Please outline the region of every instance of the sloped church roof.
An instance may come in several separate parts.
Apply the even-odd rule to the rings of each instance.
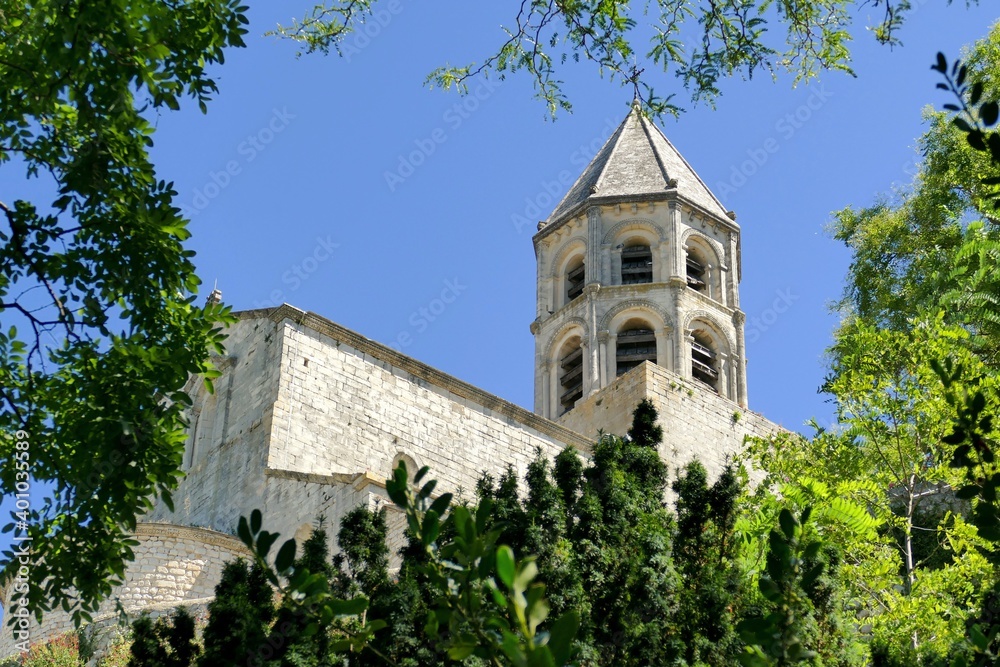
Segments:
[[[597,154],[546,221],[546,226],[559,222],[592,200],[603,200],[610,197],[656,195],[676,186],[678,194],[712,214],[727,218],[726,209],[656,125],[646,118],[636,101],[629,114]]]

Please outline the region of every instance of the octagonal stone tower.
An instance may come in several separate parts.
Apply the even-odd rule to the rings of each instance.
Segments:
[[[535,413],[556,420],[642,362],[649,361],[674,373],[698,391],[714,393],[741,407],[747,408],[743,314],[739,307],[740,257],[740,229],[735,220],[665,136],[633,103],[632,110],[533,237],[537,261],[537,314],[531,328],[535,338]]]

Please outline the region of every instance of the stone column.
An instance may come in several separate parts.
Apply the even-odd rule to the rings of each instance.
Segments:
[[[584,352],[587,362],[584,367],[585,379],[583,389],[583,396],[586,397],[599,390],[600,386],[599,377],[599,346],[597,338],[597,326],[596,305],[597,294],[600,289],[600,284],[587,284],[584,289],[584,293],[587,303],[587,348]]]
[[[672,344],[674,365],[673,370],[682,377],[686,377],[684,373],[685,364],[684,362],[685,356],[683,348],[686,333],[683,327],[684,320],[681,305],[682,294],[687,290],[686,281],[683,277],[671,276],[669,284],[671,288],[672,304],[672,310],[671,314],[677,330],[672,338]]]
[[[560,370],[558,360],[550,362],[547,374],[549,381],[549,396],[548,415],[550,419],[556,419],[559,415],[561,411],[561,404],[559,400],[561,391],[559,383],[559,374]]]
[[[548,360],[543,360],[540,366],[540,386],[538,391],[540,400],[540,404],[536,408],[536,412],[542,416],[548,418],[552,418],[553,414],[551,407],[551,392],[550,388],[551,382],[551,371],[552,363]]]
[[[668,252],[666,254],[668,261],[665,267],[667,277],[676,276],[682,277],[685,275],[683,271],[684,267],[681,258],[679,245],[681,218],[680,204],[676,201],[670,201],[668,205],[668,220],[667,229],[668,233],[667,248]]]
[[[601,275],[601,256],[602,228],[600,207],[593,206],[587,209],[588,229],[588,236],[586,260],[586,284],[599,284],[606,283],[606,277]]]
[[[715,292],[714,280],[715,276],[715,266],[709,262],[705,268],[705,274],[707,290],[707,294],[709,298],[714,299],[718,298],[721,302],[721,295],[717,296]]]
[[[739,235],[734,231],[729,233],[729,243],[726,249],[727,253],[726,264],[729,270],[727,272],[727,283],[725,288],[728,293],[727,305],[734,309],[738,309],[740,304],[738,287],[740,272],[741,271],[740,264],[741,260],[740,256]]]
[[[609,376],[607,371],[608,365],[608,344],[609,332],[606,330],[598,332],[599,351],[599,387],[603,389],[609,382]]]
[[[536,246],[538,250],[536,258],[536,317],[541,318],[547,315],[547,310],[556,310],[552,305],[550,282],[544,274],[544,267],[547,253],[543,250],[544,246]]]
[[[616,277],[620,272],[616,273],[613,268],[614,264],[612,254],[612,246],[604,243],[601,247],[601,274],[603,277],[602,284],[615,285],[620,284]]]
[[[582,372],[582,396],[580,400],[583,400],[596,390],[594,387],[595,383],[593,377],[595,366],[592,357],[592,352],[595,352],[596,345],[592,345],[589,340],[583,340],[581,344],[582,350],[582,361],[583,365]]]
[[[606,361],[608,384],[609,384],[615,380],[617,376],[617,334],[613,333],[609,333],[607,346],[608,354]]]
[[[748,408],[748,403],[746,375],[746,369],[745,326],[746,315],[741,311],[736,310],[733,315],[733,319],[736,335],[736,344],[737,348],[735,357],[736,389],[736,401],[742,408]]]
[[[608,284],[615,285],[621,285],[622,249],[617,247],[610,251],[609,275]]]
[[[723,352],[716,352],[716,364],[718,375],[717,383],[716,384],[719,395],[734,401],[734,392],[730,382],[731,376],[731,371],[729,362],[730,356]]]
[[[719,279],[721,288],[717,298],[724,306],[728,306],[731,300],[729,297],[729,291],[728,287],[729,275],[728,266],[721,266],[718,268],[720,277]]]
[[[693,380],[693,375],[691,358],[692,357],[689,351],[694,340],[693,333],[691,330],[687,330],[682,337],[677,338],[683,338],[683,345],[678,346],[679,358],[681,362],[681,368],[678,373],[686,380]]]
[[[667,282],[671,274],[669,268],[670,262],[668,254],[669,244],[665,241],[660,241],[655,248],[651,248],[654,260],[653,273],[653,281],[657,283]]]
[[[657,356],[657,365],[669,370],[673,370],[672,356],[670,348],[670,334],[672,331],[672,327],[666,327],[655,332]]]
[[[555,312],[560,305],[555,290],[554,280],[550,275],[541,280],[541,288],[539,294],[539,301],[538,316],[543,319],[549,317],[549,311]]]

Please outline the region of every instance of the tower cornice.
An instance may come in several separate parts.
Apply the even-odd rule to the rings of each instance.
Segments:
[[[667,203],[676,202],[684,204],[696,213],[711,219],[721,228],[729,232],[740,233],[740,227],[735,221],[735,215],[720,216],[674,190],[657,194],[621,195],[603,197],[593,196],[573,208],[568,210],[552,223],[540,223],[540,229],[533,237],[533,243],[536,245],[578,217],[585,214],[589,208],[610,206],[618,204]]]

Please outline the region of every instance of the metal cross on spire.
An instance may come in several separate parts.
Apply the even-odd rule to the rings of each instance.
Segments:
[[[639,90],[639,77],[644,71],[644,69],[638,69],[637,60],[635,56],[633,56],[633,66],[629,80],[632,84],[634,89],[634,95],[633,102],[641,101],[641,98]]]

